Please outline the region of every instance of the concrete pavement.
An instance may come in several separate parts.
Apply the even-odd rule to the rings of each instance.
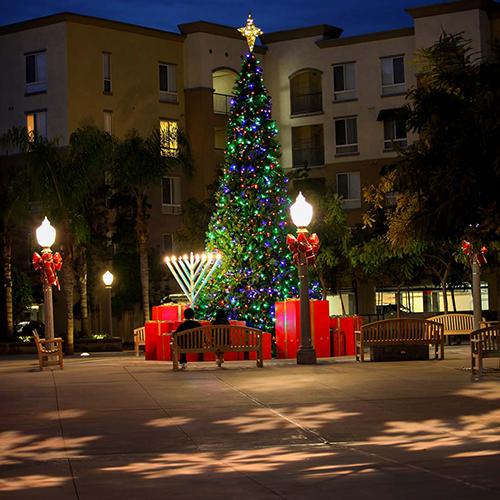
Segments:
[[[487,373],[482,381],[472,381],[469,373],[456,369],[469,364],[468,346],[446,347],[446,360],[358,364],[351,357],[322,360],[315,366],[297,366],[293,360],[268,361],[263,369],[255,368],[255,362],[226,362],[221,370],[213,363],[190,363],[187,371],[173,372],[171,362],[147,362],[128,353],[66,358],[64,371],[55,368],[39,373],[36,357],[0,357],[0,498],[4,500],[45,499],[64,500],[185,498],[190,499],[352,499],[500,499],[500,373]],[[485,366],[498,367],[498,360],[486,360]]]

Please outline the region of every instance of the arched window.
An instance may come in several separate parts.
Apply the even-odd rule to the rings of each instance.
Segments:
[[[322,72],[318,70],[309,68],[301,70],[290,76],[291,110],[291,115],[297,115],[322,112]]]
[[[233,88],[238,74],[230,68],[219,68],[213,71],[214,104],[214,113],[219,114],[228,115],[231,107],[229,101],[231,100]]]

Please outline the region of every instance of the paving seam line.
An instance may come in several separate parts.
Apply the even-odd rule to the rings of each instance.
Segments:
[[[129,375],[148,395],[155,403],[162,412],[174,421],[176,426],[196,447],[200,451],[202,451],[198,444],[190,437],[187,433],[175,420],[159,403],[154,397],[140,382],[127,368],[128,367],[123,366],[123,368]]]
[[[64,444],[64,448],[66,457],[70,471],[73,485],[75,493],[77,500],[80,500],[75,477],[73,469],[70,458],[68,457],[65,437],[60,414],[60,410],[58,393],[57,386],[54,373],[54,370],[51,370],[54,385],[56,404],[57,411],[60,430],[62,439]]]
[[[405,462],[401,462],[378,454],[373,452],[369,452],[350,445],[336,443],[332,443],[315,431],[306,427],[275,410],[244,391],[241,390],[225,380],[214,374],[213,376],[217,379],[242,395],[253,401],[258,405],[290,423],[295,426],[314,437],[324,445],[347,450],[394,464],[430,474],[437,477],[453,481],[464,485],[468,487],[490,492],[498,492],[498,489],[476,484],[451,476],[437,472]]]

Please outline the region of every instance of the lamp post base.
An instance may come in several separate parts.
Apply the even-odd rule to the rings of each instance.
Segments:
[[[301,345],[297,351],[297,364],[316,364],[317,360],[317,356],[314,347],[303,348]]]

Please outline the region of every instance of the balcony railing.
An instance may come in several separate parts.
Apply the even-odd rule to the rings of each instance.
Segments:
[[[219,114],[225,115],[229,115],[231,108],[230,100],[234,97],[233,96],[224,94],[214,93],[214,113]]]
[[[309,147],[305,148],[293,148],[293,168],[299,168],[309,166],[317,166],[324,165],[324,147]]]
[[[294,115],[311,113],[318,112],[322,112],[322,92],[317,93],[303,94],[291,95],[291,114]]]

